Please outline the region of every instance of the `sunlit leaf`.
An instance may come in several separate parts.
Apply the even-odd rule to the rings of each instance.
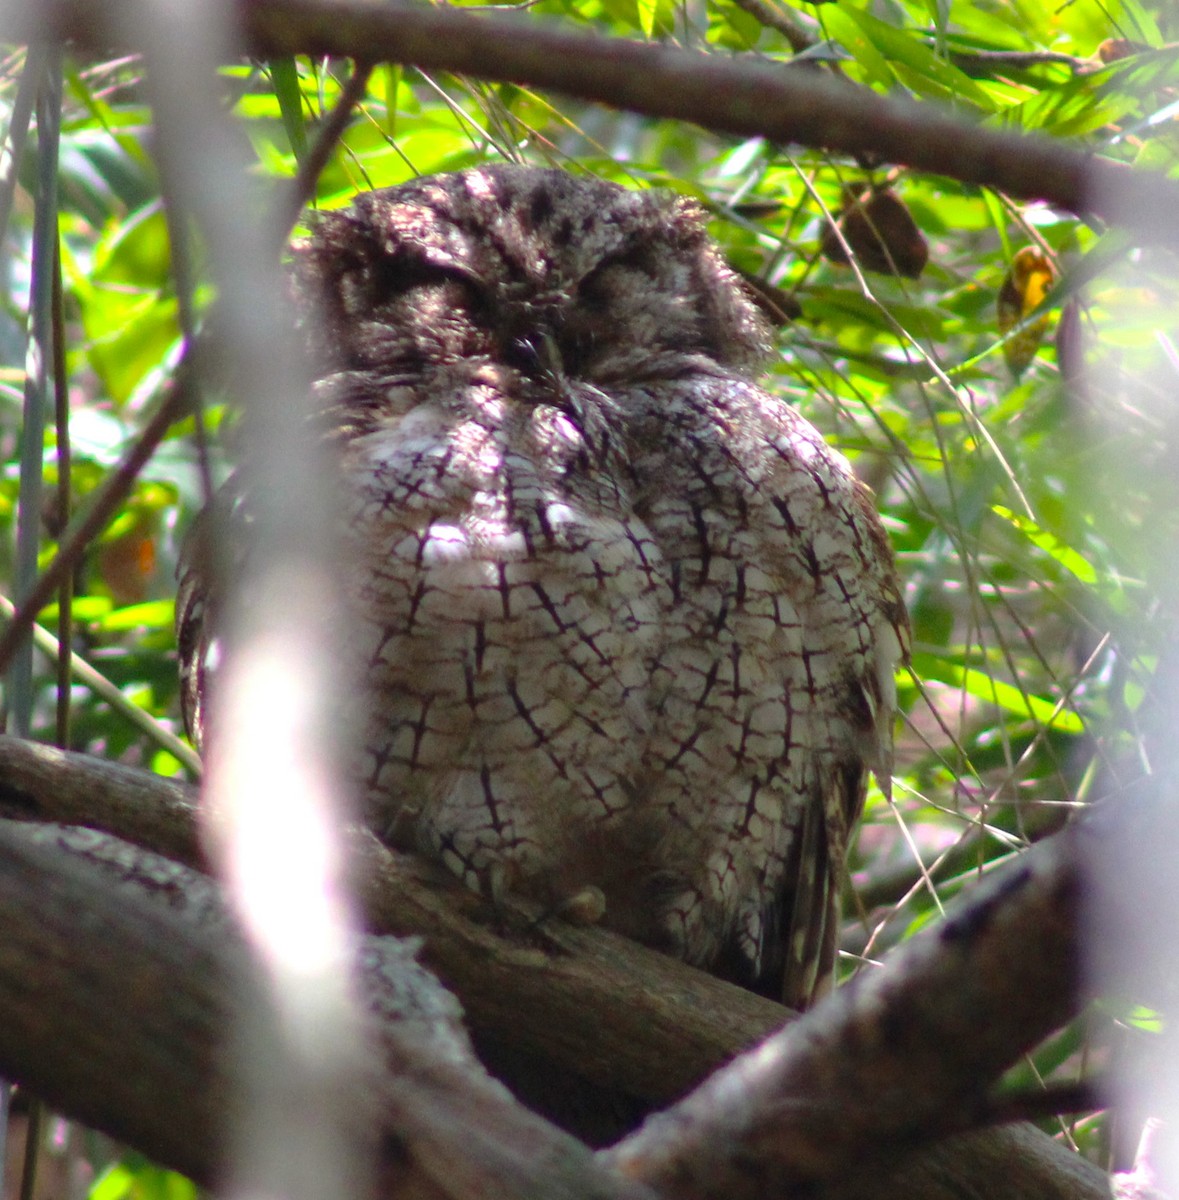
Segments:
[[[650,38],[672,32],[674,25],[674,7],[673,0],[635,0],[639,27],[645,37]]]
[[[892,63],[901,64],[908,69],[907,80],[911,88],[917,93],[967,102],[986,112],[994,111],[996,105],[984,88],[944,59],[938,58],[915,32],[901,29],[874,16],[866,10],[849,7],[843,10],[870,44]]]
[[[306,128],[301,88],[295,59],[289,55],[270,60],[269,65],[275,93],[291,148],[296,158],[301,161],[305,156],[307,147]]]
[[[174,603],[172,599],[168,599],[127,606],[114,609],[105,615],[97,623],[103,632],[110,633],[146,628],[156,628],[171,629],[174,621]]]
[[[1097,584],[1098,578],[1096,570],[1080,553],[1065,544],[1054,534],[1042,528],[1028,518],[1000,505],[995,505],[992,510],[1018,530],[1035,546],[1046,553],[1062,567],[1081,582],[1087,584]]]
[[[1021,719],[1030,719],[1038,725],[1064,733],[1077,734],[1084,732],[1084,721],[1076,712],[1050,698],[1031,694],[978,668],[966,666],[952,658],[921,654],[913,656],[915,667],[923,677],[954,685],[987,704],[991,704]]]

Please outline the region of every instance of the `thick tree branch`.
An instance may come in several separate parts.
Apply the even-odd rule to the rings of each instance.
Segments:
[[[108,839],[78,839],[77,831],[0,821],[0,1012],[0,1061],[7,1076],[26,1084],[47,1101],[207,1184],[216,1183],[232,1109],[234,1064],[225,1061],[225,1035],[240,1005],[246,952],[215,887],[182,867]],[[356,1130],[356,1153],[378,1151],[381,1196],[465,1200],[483,1196],[641,1199],[647,1192],[608,1174],[585,1147],[527,1112],[481,1071],[458,1024],[457,1006],[414,961],[400,942],[369,937],[359,954],[360,990],[369,1004],[371,1059],[364,1074],[371,1128]]]
[[[617,1087],[656,1103],[676,1099],[710,1070],[780,1026],[790,1014],[783,1008],[606,932],[551,921],[529,931],[504,932],[482,901],[431,865],[387,849],[365,830],[351,831],[354,873],[367,925],[374,932],[425,937],[425,960],[461,998],[476,1029],[509,1031],[522,1050],[541,1054],[604,1086]],[[74,823],[102,830],[196,866],[204,865],[196,830],[196,788],[132,769],[9,737],[0,737],[0,814],[30,820]],[[516,923],[523,928],[539,914],[527,912]]]
[[[826,1002],[712,1078],[680,1104],[659,1115],[614,1152],[624,1170],[661,1190],[695,1200],[779,1195],[844,1174],[848,1163],[865,1160],[865,1148],[884,1147],[886,1154],[927,1140],[931,1134],[969,1127],[987,1107],[987,1091],[1010,1064],[1076,1013],[1081,979],[1081,911],[1085,826],[1077,826],[1023,855],[1016,864],[982,884],[935,929],[896,950],[883,970],[861,973]]]
[[[711,1180],[743,1187],[750,1183],[722,1148],[766,1154],[764,1196],[787,1195],[799,1177],[832,1182],[825,1196],[859,1196],[858,1183],[834,1185],[831,1177],[882,1143],[901,1148],[920,1137],[920,1127],[902,1117],[923,1112],[938,1130],[959,1126],[985,1102],[984,1087],[1032,1037],[1067,1015],[1073,993],[1074,908],[1053,905],[1071,896],[1065,876],[1043,867],[1020,867],[1006,887],[986,894],[940,934],[815,1012],[797,1027],[804,1032],[758,1051],[618,1151],[618,1159],[636,1178],[657,1180],[668,1196],[710,1194]],[[787,1015],[781,1008],[606,933],[553,922],[525,937],[506,937],[474,921],[480,902],[417,863],[392,854],[362,833],[354,841],[366,913],[373,928],[426,935],[424,956],[461,998],[475,1027],[503,1032],[542,1061],[662,1103],[780,1024]],[[190,859],[196,857],[191,788],[11,738],[0,738],[0,809],[23,816],[101,824],[143,844],[158,837]],[[893,1177],[872,1179],[873,1196],[931,1199],[972,1194],[973,1179],[989,1197],[1102,1196],[1105,1177],[1027,1126],[983,1132],[922,1153]],[[807,1102],[783,1104],[782,1088],[798,1083]],[[993,1177],[994,1159],[1009,1158],[1000,1180]],[[779,1147],[801,1156],[788,1167]],[[1060,873],[1074,869],[1061,849]]]
[[[820,148],[847,155],[871,154],[908,167],[998,189],[1020,199],[1038,199],[1130,228],[1143,239],[1179,245],[1174,214],[1179,208],[1179,184],[1156,173],[1135,170],[1051,139],[1005,132],[966,121],[933,106],[899,101],[845,85],[807,69],[569,32],[532,14],[474,14],[400,0],[235,0],[243,39],[259,55],[307,53],[358,57],[369,62],[392,61],[488,79],[526,84],[658,117],[682,119],[722,132]],[[23,41],[52,32],[94,47],[109,41],[129,0],[18,0],[0,19],[0,39]]]

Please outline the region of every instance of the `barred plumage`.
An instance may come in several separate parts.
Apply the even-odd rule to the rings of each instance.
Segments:
[[[351,647],[361,686],[356,777],[372,827],[390,842],[437,857],[473,888],[524,893],[556,906],[588,888],[601,889],[605,925],[750,987],[801,1005],[830,972],[845,852],[870,767],[886,785],[890,774],[895,671],[909,636],[889,545],[867,491],[813,427],[753,381],[770,339],[756,308],[708,236],[693,203],[542,169],[488,166],[359,196],[350,209],[321,216],[293,266],[325,429],[334,444],[350,552]],[[195,559],[184,571],[178,617],[190,715],[205,686],[199,670],[212,633],[203,575]]]

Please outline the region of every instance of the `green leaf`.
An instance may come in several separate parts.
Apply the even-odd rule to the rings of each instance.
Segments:
[[[385,107],[385,118],[383,130],[387,137],[392,138],[395,134],[397,126],[398,100],[402,74],[402,70],[400,64],[388,64],[378,71],[378,79],[381,83]]]
[[[963,100],[988,113],[995,111],[997,105],[984,88],[949,62],[937,57],[914,32],[899,29],[873,16],[866,11],[849,8],[844,10],[849,20],[857,26],[866,41],[877,50],[882,58],[904,66],[906,82],[916,93],[932,97]]]
[[[1081,582],[1087,584],[1097,584],[1098,574],[1092,565],[1078,552],[1065,544],[1054,533],[1042,528],[1033,521],[1001,505],[994,505],[991,510],[1020,532],[1034,545],[1048,555],[1063,568]]]
[[[275,95],[278,101],[284,127],[292,150],[298,162],[302,162],[307,152],[307,141],[302,92],[295,57],[285,56],[270,60],[269,67]]]
[[[891,88],[895,80],[895,76],[885,56],[867,34],[855,15],[840,5],[827,5],[824,18],[828,32],[852,57],[863,72],[867,81],[885,89]]]
[[[709,6],[709,28],[708,39],[711,45],[741,51],[752,50],[760,40],[763,27],[755,17],[727,0],[714,0]]]
[[[1124,31],[1123,36],[1152,45],[1156,45],[1163,41],[1162,33],[1153,17],[1138,0],[1113,0],[1110,6],[1110,18],[1115,27]]]
[[[638,23],[644,37],[651,38],[670,34],[674,27],[674,7],[673,0],[635,0]]]
[[[1001,680],[979,668],[965,666],[958,660],[926,653],[914,654],[913,666],[919,677],[933,679],[958,687],[986,703],[991,704],[1017,717],[1034,721],[1037,725],[1067,734],[1082,734],[1086,725],[1080,715],[1066,706],[1058,707],[1056,700],[1035,695]]]
[[[101,596],[80,596],[74,598],[71,605],[71,613],[74,620],[81,623],[101,622],[109,615],[113,607],[113,603],[109,597]],[[39,615],[39,622],[51,630],[56,624],[59,617],[59,606],[54,603],[47,606]]]
[[[111,633],[148,628],[159,629],[171,629],[174,622],[174,600],[168,599],[147,602],[115,609],[107,614],[97,623],[100,630],[105,633]]]

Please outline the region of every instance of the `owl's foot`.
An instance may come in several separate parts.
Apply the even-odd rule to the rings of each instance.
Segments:
[[[597,886],[590,884],[583,887],[556,905],[553,914],[561,917],[573,924],[584,926],[589,926],[599,924],[605,915],[607,906],[604,892]]]
[[[558,917],[578,926],[591,926],[600,923],[605,914],[607,906],[605,893],[597,885],[587,884],[577,890],[549,904],[530,925],[529,929],[535,929],[553,917]],[[476,890],[480,891],[501,914],[505,911],[507,898],[518,891],[527,892],[527,887],[522,887],[518,869],[513,869],[515,864],[495,861],[478,874]]]
[[[563,919],[572,924],[585,927],[600,924],[605,914],[607,905],[605,895],[601,888],[591,884],[582,888],[547,908],[532,924],[531,928],[536,929],[555,917]]]

